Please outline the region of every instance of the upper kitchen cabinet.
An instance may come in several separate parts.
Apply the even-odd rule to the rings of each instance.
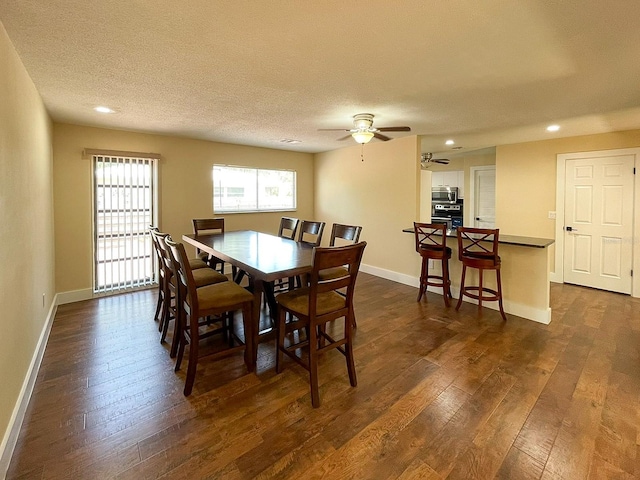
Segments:
[[[432,171],[432,186],[443,186],[458,187],[458,198],[464,198],[464,171],[460,170],[461,171]]]

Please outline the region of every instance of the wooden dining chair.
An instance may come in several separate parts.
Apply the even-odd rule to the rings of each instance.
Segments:
[[[333,224],[332,229],[329,246],[332,247],[336,246],[336,243],[339,243],[339,246],[357,243],[359,242],[362,227],[342,224]],[[338,277],[344,275],[344,267],[336,267],[336,268],[324,270],[319,273],[321,279],[326,280],[334,277]]]
[[[297,241],[311,246],[320,246],[325,225],[325,222],[303,220],[300,224],[300,228]]]
[[[224,233],[225,229],[225,222],[223,217],[217,217],[219,218],[196,219],[192,219],[193,227],[193,233],[197,235],[202,234],[217,234]],[[224,261],[214,256],[200,250],[196,249],[197,256],[208,264],[212,268],[219,271],[220,273],[224,273]]]
[[[503,307],[501,277],[500,273],[501,265],[501,259],[498,254],[499,238],[499,229],[485,229],[465,227],[457,227],[458,256],[463,268],[462,273],[459,298],[455,310],[459,310],[464,296],[478,300],[478,308],[481,309],[483,301],[498,301],[500,314],[505,322],[507,319]],[[479,281],[477,286],[465,286],[465,281],[467,268],[474,268],[478,270]],[[483,274],[484,270],[494,270],[496,275],[496,289],[486,287],[483,282]]]
[[[297,242],[308,246],[315,247],[320,246],[321,244],[323,232],[326,222],[302,220],[300,224],[300,229],[298,235]],[[298,275],[294,278],[289,278],[287,282],[288,289],[291,289],[294,282],[297,287],[300,288],[303,282],[301,276]]]
[[[332,230],[330,238],[330,246],[340,246],[340,244],[347,244],[358,243],[363,228],[360,226],[341,224],[334,223],[332,226]]]
[[[158,284],[157,303],[154,317],[154,321],[159,322],[164,300],[164,272],[162,266],[163,263],[162,256],[157,240],[154,234],[159,232],[158,227],[151,225],[149,227],[149,231],[155,256],[155,262],[157,265],[157,272],[156,277]]]
[[[153,248],[156,255],[158,291],[158,299],[154,319],[156,322],[161,322],[163,318],[166,298],[167,282],[166,270],[164,265],[163,254],[161,247],[158,242],[158,235],[163,235],[156,226],[150,225],[149,230],[152,241]],[[202,268],[206,268],[208,265],[199,259],[190,259],[190,264],[193,269]],[[162,330],[162,324],[160,323],[160,330]]]
[[[333,224],[329,245],[330,247],[339,246],[358,243],[362,229],[362,226],[357,226],[341,224]],[[346,271],[346,266],[340,266],[320,271],[318,276],[322,280],[329,280],[333,278],[337,278],[345,275]],[[357,329],[357,323],[355,315],[353,313],[353,327]],[[338,293],[343,295],[347,293],[343,290],[339,290]]]
[[[197,366],[200,359],[199,346],[200,340],[219,334],[226,334],[231,341],[223,342],[220,348],[209,353],[212,358],[227,356],[235,352],[244,350],[244,361],[249,371],[253,370],[252,361],[252,334],[253,330],[252,313],[253,295],[244,288],[233,282],[224,282],[197,288],[192,271],[189,267],[187,255],[183,244],[174,242],[168,237],[166,241],[171,253],[177,290],[177,309],[178,321],[175,323],[181,327],[178,334],[179,344],[175,368],[177,372],[180,368],[186,346],[189,345],[188,365],[184,390],[184,396],[190,395],[194,384]],[[233,323],[234,312],[241,309],[244,328],[244,341],[236,334]]]
[[[160,319],[159,330],[161,334],[160,342],[164,344],[168,330],[169,323],[174,319],[174,330],[170,352],[170,357],[173,358],[177,355],[179,326],[177,320],[177,289],[172,255],[166,242],[169,237],[169,233],[155,232],[154,234],[160,250],[162,261],[163,293],[163,306]],[[194,259],[188,259],[188,263],[191,270],[196,288],[228,281],[227,277],[217,271],[207,267],[194,269],[190,266]]]
[[[361,242],[356,244],[339,247],[315,247],[309,286],[284,293],[277,297],[278,307],[278,333],[276,367],[277,372],[281,372],[284,353],[309,371],[312,403],[317,408],[320,404],[318,381],[318,356],[332,349],[337,349],[345,356],[350,383],[354,388],[357,384],[355,365],[353,355],[353,299],[355,284],[366,242]],[[346,266],[346,275],[341,277],[324,281],[319,278],[319,271],[340,266]],[[344,317],[342,337],[334,338],[340,332],[338,328],[332,330],[332,334],[327,333],[327,324]],[[338,295],[337,290],[346,288],[346,296]],[[305,330],[308,334],[304,337],[299,331],[297,336],[292,332]],[[286,321],[288,315],[291,321]]]
[[[293,240],[295,239],[296,234],[299,223],[299,219],[288,217],[282,217],[280,223],[278,234],[279,237],[286,238]]]
[[[288,278],[278,279],[265,285],[265,296],[263,300],[265,305],[268,303],[272,305],[275,303],[273,299],[275,295],[289,290],[293,288],[295,284],[295,278],[293,277]],[[279,237],[295,240],[297,230],[300,223],[299,219],[288,217],[282,217],[281,220],[278,232]]]

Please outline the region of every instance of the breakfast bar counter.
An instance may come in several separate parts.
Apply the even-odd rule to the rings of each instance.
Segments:
[[[554,239],[548,239],[522,236],[506,235],[501,234],[499,236],[499,254],[502,260],[501,266],[504,307],[506,313],[546,324],[551,322],[550,297],[550,251],[549,247],[554,243]],[[453,250],[450,268],[451,289],[454,297],[458,299],[462,268],[458,258],[457,236],[455,230],[448,230],[447,235],[447,246]],[[487,285],[493,288],[495,277],[490,274],[485,276]],[[497,309],[497,302],[483,302],[483,307]],[[472,277],[478,272],[468,271],[469,282],[477,282],[477,278]],[[404,232],[413,234],[413,227],[403,229]],[[442,294],[441,289],[434,288],[433,293]],[[438,268],[429,269],[437,274]],[[419,261],[419,257],[416,253],[416,265]],[[465,301],[471,300],[465,297]]]

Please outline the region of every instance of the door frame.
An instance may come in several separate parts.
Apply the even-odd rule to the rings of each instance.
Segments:
[[[464,218],[468,218],[471,219],[472,224],[464,225],[473,227],[475,224],[475,211],[476,195],[475,182],[477,171],[493,170],[497,176],[496,164],[491,165],[470,166],[469,173],[469,185],[468,194],[465,192],[465,200],[464,204],[466,209],[467,202],[469,206],[466,212],[464,214]]]
[[[556,201],[555,247],[554,268],[550,273],[550,281],[557,283],[564,283],[564,274],[563,270],[564,260],[564,220],[566,172],[566,162],[573,159],[609,157],[615,155],[635,155],[634,166],[637,172],[640,167],[640,148],[617,149],[557,154]],[[637,273],[632,277],[631,296],[640,298],[640,247],[636,240],[640,238],[640,175],[635,174],[633,185],[633,221],[632,270]]]

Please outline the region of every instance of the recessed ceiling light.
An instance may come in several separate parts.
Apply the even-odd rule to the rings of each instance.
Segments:
[[[98,106],[94,108],[94,110],[100,113],[114,113],[114,109],[113,111],[111,108],[103,106]]]
[[[446,140],[445,144],[448,145],[453,145],[456,143],[453,140],[449,139],[450,140]]]
[[[560,128],[560,126],[558,125],[550,125],[545,129],[550,132],[555,132],[559,130]]]

